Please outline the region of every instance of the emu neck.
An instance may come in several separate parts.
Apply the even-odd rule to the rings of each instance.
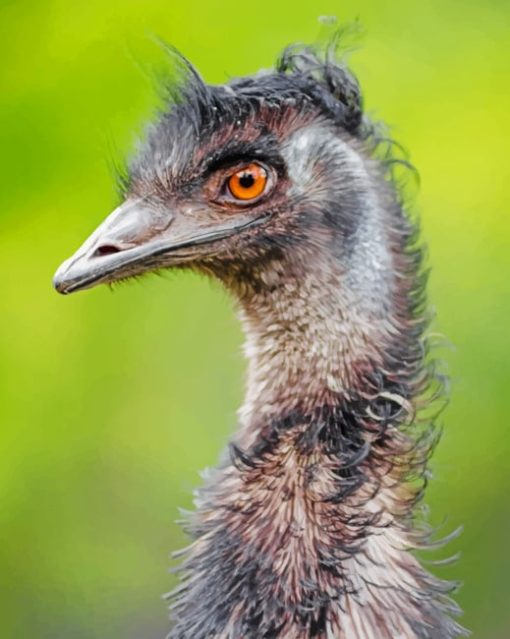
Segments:
[[[281,265],[281,261],[258,273],[251,286],[240,286],[241,315],[247,336],[246,351],[249,361],[247,400],[241,412],[241,429],[224,464],[207,476],[206,486],[197,493],[197,510],[188,527],[194,539],[182,564],[183,584],[174,594],[172,639],[258,639],[264,637],[293,639],[451,639],[464,633],[449,616],[457,611],[446,595],[452,586],[429,575],[408,550],[426,545],[426,529],[415,530],[412,510],[419,498],[429,445],[403,427],[412,413],[413,396],[420,388],[418,371],[422,364],[418,324],[411,322],[411,306],[387,307],[374,295],[367,299],[356,298],[356,281],[324,254],[311,261]],[[392,291],[387,298],[394,303],[400,298]]]
[[[356,290],[357,282],[342,268],[333,256],[323,253],[306,260],[275,264],[260,274],[265,284],[252,290],[242,299],[241,320],[246,334],[245,353],[248,359],[247,391],[244,405],[240,412],[243,447],[256,440],[258,430],[263,424],[295,411],[308,414],[321,405],[338,406],[350,400],[352,396],[370,389],[364,388],[366,377],[383,366],[385,349],[391,348],[391,328],[395,320],[386,307],[387,300],[391,295],[391,283],[381,279],[372,296],[369,291],[363,296]]]

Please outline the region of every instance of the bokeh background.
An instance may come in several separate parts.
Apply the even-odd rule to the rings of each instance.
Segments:
[[[465,582],[457,598],[465,610],[464,622],[480,639],[504,639],[510,636],[509,370],[510,258],[509,246],[510,6],[507,0],[406,2],[402,0],[217,2],[144,0],[70,2],[62,0],[1,0],[0,7],[0,636],[10,639],[163,638],[168,628],[166,608],[160,596],[174,584],[168,554],[186,542],[177,523],[178,507],[189,507],[199,469],[214,464],[236,421],[235,411],[242,398],[242,337],[229,300],[219,288],[190,274],[150,279],[112,291],[104,288],[62,299],[50,287],[53,272],[116,203],[110,158],[127,151],[156,99],[146,71],[156,64],[150,34],[156,33],[182,50],[212,83],[270,66],[281,48],[290,41],[314,41],[319,31],[317,15],[336,14],[343,22],[359,17],[366,31],[362,48],[351,59],[364,88],[367,108],[392,126],[393,135],[408,148],[422,178],[417,201],[433,267],[429,293],[438,316],[433,329],[447,336],[455,347],[444,352],[453,379],[451,404],[443,417],[446,431],[433,461],[435,477],[427,496],[432,521],[448,532],[462,523],[466,532],[448,548],[463,553],[457,565],[438,572]]]

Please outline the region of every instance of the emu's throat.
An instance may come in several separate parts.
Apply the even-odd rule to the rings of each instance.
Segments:
[[[246,334],[245,352],[249,362],[246,400],[241,412],[241,422],[245,430],[296,410],[309,415],[317,406],[341,404],[363,389],[363,379],[383,364],[385,348],[389,346],[391,338],[391,320],[382,297],[387,293],[388,283],[381,283],[378,293],[368,299],[364,297],[354,275],[339,266],[333,256],[324,254],[272,266],[259,275],[265,284],[255,288],[242,299],[241,318]]]

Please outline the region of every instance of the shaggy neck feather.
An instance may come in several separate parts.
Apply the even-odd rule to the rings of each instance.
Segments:
[[[265,284],[244,298],[240,313],[246,336],[245,351],[248,360],[247,393],[240,417],[245,446],[255,439],[260,425],[296,410],[308,414],[317,406],[341,404],[361,384],[366,373],[382,366],[384,359],[384,346],[391,338],[390,323],[376,300],[371,300],[371,308],[359,302],[348,281],[348,274],[331,258],[324,254],[303,262],[291,264],[278,262],[259,275]]]

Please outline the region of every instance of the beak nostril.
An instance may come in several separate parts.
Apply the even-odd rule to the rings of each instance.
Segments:
[[[101,257],[121,252],[122,249],[112,244],[105,244],[97,247],[91,257]]]

